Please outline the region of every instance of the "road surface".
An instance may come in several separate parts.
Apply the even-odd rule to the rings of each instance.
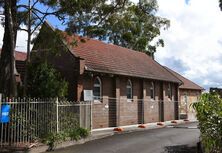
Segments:
[[[88,142],[84,144],[74,146],[57,150],[52,153],[195,153],[196,149],[196,143],[198,142],[200,133],[197,128],[197,123],[190,123],[174,127],[170,127],[158,129],[147,130],[122,134],[116,134],[112,136]]]

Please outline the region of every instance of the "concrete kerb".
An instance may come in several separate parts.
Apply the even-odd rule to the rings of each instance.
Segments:
[[[86,138],[87,139],[82,139],[78,141],[74,141],[64,142],[58,145],[57,145],[56,149],[59,149],[75,145],[79,144],[83,144],[89,141],[90,141],[103,138],[114,135],[115,134],[119,134],[128,133],[136,131],[142,131],[151,129],[164,128],[164,127],[177,125],[189,123],[196,122],[198,121],[190,121],[176,120],[177,123],[171,123],[171,121],[166,121],[161,123],[164,123],[164,126],[160,126],[156,124],[158,123],[152,123],[142,124],[146,127],[144,128],[140,128],[138,127],[140,124],[125,126],[123,126],[119,127],[123,129],[123,131],[122,132],[118,132],[114,131],[114,127],[110,128],[106,128],[96,129],[92,130],[90,137]],[[48,147],[45,145],[34,148],[30,149],[31,150],[27,153],[41,153],[46,151]]]
[[[142,125],[146,128],[141,128],[140,125],[142,124],[137,124],[133,125],[124,126],[109,128],[104,128],[96,129],[92,130],[92,135],[97,136],[95,135],[100,135],[110,133],[112,135],[118,133],[124,133],[134,131],[145,130],[159,128],[163,128],[167,126],[171,126],[183,124],[187,123],[198,122],[195,120],[190,121],[178,120],[174,120],[175,122],[170,121],[160,122],[160,123],[164,124],[162,126],[158,125],[159,122],[143,124]],[[120,132],[114,130],[116,129],[114,128],[120,128],[124,130]]]

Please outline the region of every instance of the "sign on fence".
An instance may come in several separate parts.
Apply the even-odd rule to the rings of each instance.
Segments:
[[[92,90],[84,90],[84,101],[92,101],[93,99],[93,94]]]
[[[10,120],[9,114],[10,112],[10,105],[2,105],[1,108],[0,121],[2,123],[8,123]]]

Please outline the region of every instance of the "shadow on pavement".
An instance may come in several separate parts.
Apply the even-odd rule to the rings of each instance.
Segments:
[[[179,145],[175,146],[168,146],[164,147],[164,150],[166,150],[162,153],[197,153],[197,147],[190,147],[186,145]]]

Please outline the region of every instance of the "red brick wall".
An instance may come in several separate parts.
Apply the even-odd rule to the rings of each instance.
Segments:
[[[110,124],[118,126],[122,126],[127,125],[136,124],[140,123],[143,118],[145,123],[156,122],[160,121],[159,100],[163,99],[165,100],[164,105],[164,120],[173,120],[175,117],[174,104],[172,100],[168,99],[166,92],[168,83],[167,82],[163,83],[163,93],[161,93],[161,85],[162,85],[160,81],[155,81],[155,100],[150,98],[150,82],[153,80],[144,80],[140,79],[121,76],[99,75],[100,79],[101,79],[102,83],[102,93],[103,97],[101,102],[95,102],[93,106],[93,128],[100,128],[109,127]],[[78,90],[79,100],[83,100],[83,95],[82,93],[84,89],[91,90],[93,89],[93,84],[94,78],[98,75],[86,74],[79,78],[82,78],[79,81],[80,90]],[[133,97],[132,101],[127,100],[126,93],[126,85],[129,78],[132,82],[133,90]],[[142,116],[142,110],[141,105],[144,98],[144,105],[143,110],[144,116]],[[172,99],[174,99],[176,90],[173,90]],[[172,89],[176,89],[176,85],[172,84]],[[112,121],[116,123],[110,123],[113,118],[117,118]],[[115,107],[111,106],[110,102],[115,105]]]
[[[96,76],[99,76],[101,80],[102,84],[102,94],[103,96],[101,101],[100,102],[96,101],[94,102],[93,109],[93,128],[100,128],[109,127],[109,98],[111,98],[115,97],[115,86],[113,82],[114,78],[109,76],[92,75],[88,74],[81,77],[82,80],[78,82],[82,84],[77,85],[82,87],[78,89],[79,100],[83,100],[83,90],[92,90],[93,88],[93,83]]]
[[[132,79],[125,77],[120,77],[120,113],[120,125],[124,125],[137,124],[138,122],[139,117],[138,114],[138,99],[142,99],[142,85],[140,80],[138,79]],[[130,79],[132,83],[133,89],[133,99],[131,100],[127,100],[126,93],[126,87],[128,79]]]
[[[94,129],[98,128],[102,128],[109,127],[109,109],[105,107],[107,105],[108,101],[105,100],[101,103],[95,103],[93,106],[93,117],[92,115],[93,123],[92,121],[93,127]]]
[[[163,85],[163,91],[164,95],[163,93],[164,99],[164,120],[166,121],[170,120],[174,120],[175,118],[175,100],[174,102],[176,94],[175,90],[176,86],[175,84],[171,83],[172,89],[172,98],[168,98],[167,94],[168,84],[166,81]]]
[[[155,93],[155,99],[151,99],[150,95],[151,95],[150,91],[150,87],[152,80],[146,80],[148,81],[144,81],[144,91],[145,89],[144,98],[144,123],[157,122],[159,121],[159,100],[161,95],[160,92],[160,82],[156,81],[153,81],[155,85],[155,89],[154,87]]]

